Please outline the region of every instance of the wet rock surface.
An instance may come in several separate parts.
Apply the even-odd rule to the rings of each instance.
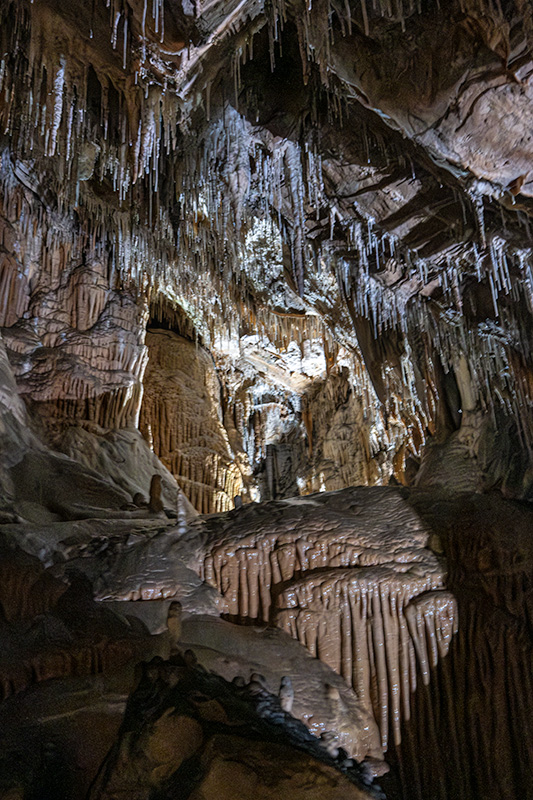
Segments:
[[[2,526],[11,548],[6,567],[2,670],[5,702],[0,715],[6,722],[6,754],[0,773],[6,788],[43,786],[60,762],[67,800],[100,775],[91,790],[96,798],[125,792],[168,797],[183,791],[209,797],[214,785],[238,785],[245,792],[307,791],[356,792],[386,771],[382,753],[392,766],[392,775],[378,778],[391,798],[428,797],[426,787],[443,778],[442,800],[453,790],[467,800],[479,790],[496,741],[488,729],[479,742],[480,766],[471,771],[466,741],[486,718],[500,741],[493,785],[508,799],[525,783],[509,755],[516,747],[527,766],[530,749],[503,721],[520,713],[520,725],[527,729],[529,634],[523,624],[530,617],[530,508],[494,496],[464,495],[393,487],[351,490],[245,508],[220,515],[196,518],[178,530],[174,523],[120,522],[88,520],[44,526],[20,523]],[[231,579],[220,585],[221,594],[198,577],[216,549],[231,573],[238,549],[264,544],[271,564],[287,570],[284,579],[268,584],[270,621],[246,616],[254,586],[259,592],[261,575],[236,593],[236,625],[215,616],[228,611]],[[82,725],[90,718],[111,750],[104,765],[103,743],[81,755]],[[127,576],[151,586],[150,600],[104,589]],[[156,652],[171,660],[150,662],[120,724],[126,698],[135,680],[135,664]],[[347,789],[329,759],[353,767],[363,780],[360,789]],[[448,742],[454,771],[441,777],[440,736]],[[52,749],[24,755],[27,740],[47,734]],[[272,766],[280,760],[279,735],[300,754],[283,756],[281,773]],[[218,598],[207,616],[198,615],[201,594]],[[14,541],[41,554],[46,568],[33,556],[15,550]],[[251,734],[242,707],[260,717]],[[20,603],[8,583],[18,575]],[[186,700],[175,693],[184,675]],[[187,574],[196,576],[192,594],[187,587]],[[316,747],[328,757],[316,766]],[[420,752],[424,753],[423,767],[413,770]],[[179,600],[179,621],[169,622]],[[482,655],[470,665],[472,646]],[[173,711],[183,701],[187,713]],[[95,603],[91,580],[101,598]],[[300,770],[314,778],[302,782]]]
[[[264,676],[264,686],[269,692],[283,696],[281,687],[287,682],[290,687],[290,710],[292,715],[303,722],[314,735],[319,737],[327,731],[335,733],[337,745],[342,747],[359,762],[368,757],[382,760],[382,748],[378,728],[371,713],[366,709],[359,695],[354,693],[338,674],[322,661],[313,658],[307,649],[278,628],[264,627],[237,626],[220,619],[195,615],[183,621],[182,648],[191,648],[204,666],[231,681],[238,675],[246,681],[255,673]]]
[[[241,688],[197,667],[187,667],[178,663],[151,662],[146,666],[136,690],[130,697],[117,743],[111,752],[89,796],[94,799],[112,797],[129,791],[131,797],[259,797],[270,798],[286,792],[295,797],[357,798],[382,796],[378,791],[368,792],[365,772],[344,754],[333,758],[305,726],[282,710],[278,699],[253,680]]]
[[[63,582],[54,578],[38,560],[12,545],[8,547],[4,542],[1,553],[2,590],[0,594],[0,618],[2,649],[0,655],[0,693],[4,699],[34,684],[63,676],[88,675],[112,671],[133,663],[149,651],[158,652],[156,640],[151,640],[147,627],[133,619],[129,621],[94,601],[91,584],[81,572],[71,568]]]

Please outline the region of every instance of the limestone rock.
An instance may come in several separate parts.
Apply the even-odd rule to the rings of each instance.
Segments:
[[[339,760],[331,757],[305,727],[283,712],[276,698],[265,691],[253,695],[246,686],[242,689],[196,667],[185,667],[179,660],[175,664],[155,661],[145,667],[138,687],[129,699],[124,726],[90,794],[91,800],[110,798],[126,792],[136,798],[179,796],[185,791],[198,798],[223,797],[278,797],[287,791],[294,797],[361,798],[375,796],[365,791],[361,772],[356,765],[342,767]]]

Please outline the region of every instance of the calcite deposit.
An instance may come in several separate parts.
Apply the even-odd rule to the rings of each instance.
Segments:
[[[209,555],[204,564],[205,579],[217,587],[227,601],[228,613],[234,617],[269,620],[292,635],[351,684],[365,707],[375,713],[381,729],[383,747],[387,744],[390,723],[399,742],[401,717],[410,718],[410,693],[415,690],[419,673],[427,683],[430,669],[446,654],[458,621],[454,596],[444,590],[445,570],[442,562],[426,547],[430,532],[398,489],[376,489],[353,489],[330,495],[318,495],[272,504],[259,513],[251,506],[233,514],[224,527],[217,521],[208,540]]]
[[[533,483],[533,205],[533,12],[526,0],[152,0],[0,0],[0,752],[1,800],[107,798],[362,797],[387,795],[388,800],[512,800],[532,797],[531,546]]]
[[[457,632],[458,624],[456,603],[452,593],[441,591],[427,591],[428,579],[381,567],[349,571],[332,569],[326,575],[301,579],[280,595],[278,601],[280,607],[275,619],[276,623],[308,647],[311,653],[322,659],[346,678],[366,707],[375,707],[382,734],[383,747],[387,745],[390,721],[397,741],[400,742],[400,724],[402,717],[410,718],[410,694],[415,691],[420,672],[423,682],[429,683],[431,668],[436,666],[438,659],[447,655],[453,633]]]
[[[243,477],[237,465],[222,420],[220,389],[212,358],[204,349],[170,331],[154,329],[147,334],[146,342],[150,355],[144,383],[145,394],[140,421],[140,428],[156,454],[172,473],[187,496],[201,513],[230,510],[233,506],[235,497],[242,494]]]

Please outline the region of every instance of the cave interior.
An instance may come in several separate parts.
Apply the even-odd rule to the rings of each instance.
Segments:
[[[533,7],[525,0],[0,0],[0,800],[533,800]]]

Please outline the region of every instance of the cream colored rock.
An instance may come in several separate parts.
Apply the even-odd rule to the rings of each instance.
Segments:
[[[431,669],[447,654],[453,634],[458,630],[458,611],[454,596],[442,588],[442,573],[424,576],[415,568],[399,571],[387,565],[347,570],[332,569],[318,575],[301,578],[278,596],[278,611],[275,618],[276,624],[296,638],[318,657],[342,675],[368,709],[376,709],[384,748],[387,747],[389,727],[393,730],[395,742],[399,744],[401,721],[410,719],[410,697],[417,687],[417,676],[421,672],[423,684],[429,683]],[[331,698],[337,708],[342,707],[335,691]]]
[[[242,477],[234,462],[234,455],[230,447],[227,434],[221,422],[220,389],[211,358],[204,349],[170,331],[150,330],[146,340],[150,355],[145,378],[145,394],[141,410],[140,427],[154,451],[174,476],[193,506],[203,513],[233,509],[233,498],[242,492]]]
[[[355,488],[327,495],[319,494],[285,501],[265,507],[265,511],[251,505],[212,529],[206,524],[209,532],[203,569],[204,580],[218,588],[227,601],[229,614],[268,621],[272,604],[271,589],[281,582],[290,580],[297,574],[319,569],[393,564],[399,573],[412,569],[417,573],[426,575],[430,585],[442,585],[443,573],[439,560],[426,548],[429,531],[396,488]]]
[[[204,574],[207,581],[218,587],[234,617],[269,620],[306,646],[310,652],[344,677],[369,715],[376,714],[383,747],[387,747],[390,728],[399,744],[401,722],[410,718],[410,698],[417,685],[417,674],[420,669],[425,683],[429,678],[429,668],[447,653],[453,632],[457,630],[457,608],[452,594],[444,591],[445,569],[438,556],[427,547],[431,532],[397,488],[355,488],[331,494],[320,494],[269,504],[267,513],[250,507],[227,517],[225,524],[209,530],[205,548]],[[341,734],[345,710],[339,698],[335,695],[329,697],[339,721],[331,727]]]
[[[146,504],[148,500],[151,479],[156,471],[161,477],[163,506],[186,520],[197,514],[185,496],[180,490],[174,478],[158,459],[138,430],[131,428],[116,430],[104,429],[93,423],[80,423],[67,428],[58,443],[58,449],[75,460],[103,475],[115,485],[125,491],[133,498],[136,494],[140,494]]]
[[[191,648],[200,663],[231,681],[237,676],[259,673],[265,676],[266,690],[277,695],[280,690],[280,700],[291,705],[287,711],[304,722],[316,737],[326,730],[338,731],[339,744],[358,760],[370,755],[379,759],[383,758],[379,732],[372,715],[339,675],[322,662],[311,657],[308,651],[284,632],[275,628],[258,629],[247,626],[236,626],[219,619],[203,616],[189,616],[183,620],[181,649]],[[332,701],[330,693],[333,686],[336,692],[336,700]]]

